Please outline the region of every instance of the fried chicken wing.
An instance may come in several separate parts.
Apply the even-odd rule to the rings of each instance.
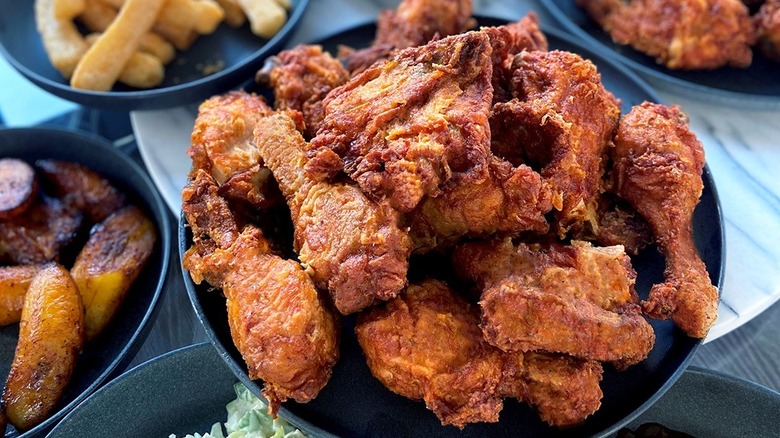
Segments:
[[[492,148],[495,153],[514,163],[523,162],[541,167],[540,174],[553,190],[553,204],[556,210],[557,233],[561,238],[571,229],[576,230],[594,221],[598,196],[603,190],[601,179],[605,167],[606,153],[617,125],[620,112],[619,101],[602,86],[601,77],[593,63],[573,53],[560,51],[527,51],[515,56],[513,63],[512,92],[514,100],[494,105],[491,123],[493,137]]]
[[[283,202],[270,172],[263,164],[254,144],[253,131],[257,120],[271,113],[271,109],[262,97],[241,91],[233,91],[222,95],[215,96],[205,101],[200,105],[191,138],[191,146],[188,153],[192,160],[194,170],[201,169],[206,170],[215,180],[220,187],[220,194],[229,200],[243,202],[255,208],[267,208],[278,203]]]
[[[184,254],[183,263],[196,283],[206,280],[214,287],[221,288],[227,300],[228,322],[234,343],[247,364],[249,378],[264,380],[263,394],[269,401],[269,409],[275,415],[280,403],[290,398],[300,402],[306,402],[314,398],[330,378],[333,366],[338,358],[338,329],[335,316],[320,297],[312,281],[297,262],[284,259],[270,252],[270,245],[261,230],[251,225],[246,226],[240,233],[225,200],[218,195],[216,183],[207,172],[201,169],[193,172],[193,178],[182,193],[184,214],[192,230],[195,244]]]
[[[622,118],[615,139],[614,159],[618,194],[631,203],[650,225],[660,250],[666,258],[665,281],[652,287],[648,300],[643,303],[644,310],[653,318],[667,318],[671,316],[679,327],[692,337],[704,338],[717,317],[718,292],[711,282],[705,266],[696,249],[692,233],[692,215],[703,189],[702,172],[705,164],[703,146],[689,129],[687,117],[676,107],[670,107],[646,102],[634,108]]]
[[[766,0],[757,13],[752,17],[756,28],[759,48],[766,57],[776,62],[780,62],[780,0]]]
[[[452,424],[461,428],[468,422],[496,422],[505,397],[515,397],[536,407],[544,421],[559,426],[578,423],[599,408],[602,393],[599,387],[602,369],[597,362],[577,360],[567,356],[533,352],[504,353],[486,343],[479,328],[478,309],[437,280],[428,280],[410,286],[400,295],[386,304],[359,316],[356,332],[372,373],[390,390],[411,399],[422,399],[444,424]]]
[[[486,179],[490,140],[488,118],[492,95],[491,79],[492,69],[490,39],[482,32],[469,32],[397,52],[388,62],[375,65],[329,93],[324,102],[325,116],[321,129],[311,143],[309,171],[333,176],[343,170],[360,185],[361,189],[376,200],[387,198],[393,207],[403,212],[411,211],[425,195],[438,196],[446,184],[456,184],[465,180],[478,182]]]
[[[293,119],[285,113],[278,112],[258,121],[255,133],[257,147],[266,164],[272,171],[289,205],[295,230],[295,245],[299,258],[318,286],[329,291],[336,307],[344,315],[361,310],[379,300],[386,300],[395,296],[405,287],[411,244],[407,231],[402,227],[400,214],[383,202],[376,202],[366,197],[355,184],[330,182],[310,176],[304,170],[308,160],[305,154],[307,146]]]
[[[274,94],[274,108],[281,110],[293,109],[302,112],[305,125],[304,135],[308,139],[312,139],[319,128],[323,118],[322,100],[331,90],[345,83],[349,78],[349,73],[345,70],[340,61],[334,58],[328,53],[323,51],[321,46],[315,45],[299,45],[292,49],[283,51],[266,61],[266,66],[256,74],[256,82],[272,87]]]
[[[751,46],[755,41],[755,32],[751,22],[748,9],[740,0],[577,0],[577,4],[586,10],[589,15],[605,29],[616,43],[630,45],[637,50],[655,58],[657,62],[671,69],[691,70],[712,69],[727,66],[743,68],[749,66],[753,60]]]

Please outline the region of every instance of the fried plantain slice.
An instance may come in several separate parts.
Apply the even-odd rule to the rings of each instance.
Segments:
[[[15,323],[20,321],[25,296],[30,285],[36,274],[45,266],[41,264],[33,264],[31,265],[7,266],[0,267],[0,326],[4,326]]]
[[[37,181],[34,170],[25,162],[21,160],[13,158],[0,159],[0,220],[10,218],[18,215],[24,212],[34,202],[37,191]]]

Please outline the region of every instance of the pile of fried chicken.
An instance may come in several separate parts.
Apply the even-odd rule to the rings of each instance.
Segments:
[[[773,61],[780,62],[780,0],[576,0],[577,4],[608,33],[616,43],[627,45],[654,58],[658,63],[675,70],[709,70],[727,66],[741,68],[749,67],[753,60],[753,45],[757,47],[764,56]]]
[[[703,338],[716,319],[718,294],[694,245],[690,219],[702,191],[703,149],[678,108],[645,102],[621,116],[620,101],[604,88],[595,65],[573,53],[550,50],[533,13],[512,24],[474,30],[470,0],[404,0],[398,8],[380,14],[375,42],[365,49],[342,49],[337,59],[317,45],[301,45],[272,58],[256,79],[273,90],[273,109],[261,96],[238,90],[214,97],[201,104],[192,135],[190,181],[182,193],[183,209],[193,243],[184,256],[184,266],[196,284],[204,281],[225,294],[230,332],[252,379],[261,379],[273,413],[284,400],[309,401],[324,387],[338,358],[341,316],[356,315],[356,333],[371,372],[392,392],[423,402],[446,426],[498,421],[504,398],[512,397],[531,404],[547,424],[562,426],[579,423],[600,407],[603,362],[622,370],[643,360],[654,346],[655,333],[645,318],[672,318],[689,336]],[[665,279],[641,302],[634,288],[636,274],[629,257],[654,241],[666,258]],[[446,261],[451,278],[435,277],[425,267],[432,256]]]

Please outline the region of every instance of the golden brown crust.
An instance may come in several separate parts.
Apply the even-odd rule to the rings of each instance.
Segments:
[[[444,37],[462,33],[474,27],[475,22],[472,16],[472,9],[471,0],[403,0],[395,10],[385,10],[380,12],[377,22],[377,31],[374,45],[389,45],[396,49],[420,46],[428,43],[436,37]]]

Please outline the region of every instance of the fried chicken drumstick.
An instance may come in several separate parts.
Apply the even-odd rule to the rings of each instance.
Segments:
[[[393,298],[405,287],[411,244],[407,231],[401,227],[400,214],[383,202],[375,202],[367,197],[353,184],[330,182],[307,175],[304,169],[308,160],[305,154],[307,146],[294,119],[286,113],[280,112],[264,118],[258,122],[255,132],[255,140],[259,153],[273,173],[289,205],[295,232],[295,247],[301,261],[318,286],[329,291],[337,309],[344,315],[361,310],[377,301]]]
[[[249,378],[264,380],[263,394],[269,402],[269,408],[275,416],[281,402],[291,398],[299,402],[306,402],[314,398],[330,378],[333,366],[338,358],[339,333],[334,315],[318,294],[313,282],[297,262],[283,259],[271,252],[270,245],[261,230],[251,225],[239,230],[225,200],[217,194],[217,186],[211,176],[203,169],[193,172],[193,178],[182,193],[184,214],[193,232],[194,245],[184,254],[183,263],[197,285],[205,279],[212,286],[221,288],[227,300],[228,322],[234,343],[247,364]]]
[[[631,203],[650,225],[660,250],[666,258],[665,281],[652,287],[648,300],[643,303],[644,312],[654,318],[667,318],[671,316],[679,327],[692,337],[704,338],[717,317],[718,291],[711,283],[706,268],[696,249],[692,234],[692,215],[703,189],[702,173],[705,162],[703,146],[689,129],[687,117],[677,108],[647,102],[634,108],[621,119],[615,141],[614,158],[618,194]]]
[[[503,397],[514,397],[536,406],[543,419],[552,425],[565,425],[580,422],[599,407],[602,394],[599,385],[602,370],[598,363],[543,353],[504,353],[486,343],[478,326],[478,310],[438,280],[426,280],[419,284],[410,285],[400,296],[358,317],[356,332],[372,373],[391,391],[415,400],[422,399],[444,424],[451,424],[461,428],[470,422],[496,422],[503,405]]]

